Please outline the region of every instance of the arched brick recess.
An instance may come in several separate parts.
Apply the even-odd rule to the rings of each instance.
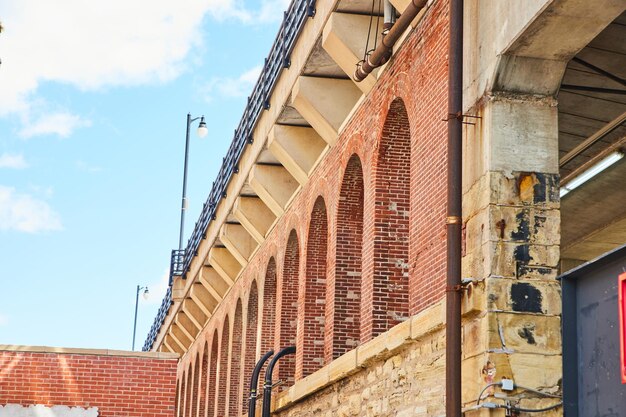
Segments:
[[[175,410],[175,415],[176,417],[180,417],[180,391],[181,387],[180,378],[179,378],[176,383],[175,405],[176,409]]]
[[[194,365],[193,378],[193,385],[191,397],[192,397],[191,410],[191,417],[197,417],[198,406],[199,394],[199,378],[201,370],[200,365],[200,355],[196,354]]]
[[[408,318],[409,314],[409,234],[410,188],[411,138],[408,116],[404,103],[399,97],[391,103],[383,128],[378,150],[375,186],[375,214],[374,269],[372,303],[373,309],[366,309],[371,313],[370,328],[362,330],[366,337],[375,337]]]
[[[295,345],[296,341],[296,328],[298,308],[297,309],[299,262],[299,245],[296,231],[292,230],[289,235],[285,251],[280,288],[281,299],[280,312],[280,333],[278,349],[290,346]],[[281,386],[281,390],[293,385],[295,374],[295,359],[294,355],[287,355],[280,360],[278,367],[278,378],[284,382]]]
[[[241,387],[242,375],[241,371],[242,359],[242,341],[243,333],[242,310],[242,304],[239,298],[237,302],[234,318],[232,342],[230,380],[229,416],[240,416],[241,414],[242,396],[243,398]]]
[[[216,396],[220,390],[215,390],[219,383],[217,370],[218,366],[219,338],[218,332],[216,329],[213,334],[210,357],[209,361],[210,365],[209,372],[209,377],[208,398],[207,417],[214,417],[217,412],[217,405],[218,401]]]
[[[200,380],[199,391],[199,397],[198,416],[202,417],[206,417],[206,411],[207,399],[206,395],[207,391],[207,384],[209,353],[209,347],[207,342],[205,342],[203,352],[201,366]]]
[[[192,365],[190,362],[188,369],[187,375],[186,394],[185,417],[191,416],[191,404],[193,388],[193,372]]]
[[[187,403],[186,399],[187,387],[187,374],[184,370],[183,373],[181,383],[181,392],[180,405],[179,416],[183,417],[184,416],[185,416],[186,405]]]
[[[274,257],[271,257],[268,263],[265,276],[263,288],[263,301],[261,330],[261,355],[274,348],[274,333],[275,325],[276,303],[276,262]],[[265,373],[261,373],[262,378]]]
[[[297,351],[298,365],[297,377],[306,377],[323,366],[324,362],[325,306],[328,239],[328,222],[326,205],[323,197],[318,197],[312,210],[308,233],[308,239],[306,249],[306,273],[302,283],[304,287],[300,294],[299,306],[304,309],[301,313],[302,331],[301,341],[298,346],[302,348]]]
[[[228,398],[227,381],[229,361],[229,357],[228,353],[229,349],[229,318],[225,316],[220,347],[220,359],[218,384],[216,384],[218,409],[217,414],[218,417],[225,417],[227,414]]]
[[[252,372],[256,362],[258,319],[258,292],[256,280],[252,282],[247,307],[246,331],[245,356],[245,362],[243,376],[243,406],[242,408],[244,412],[248,409],[249,391],[248,393]]]
[[[338,357],[356,347],[360,339],[360,311],[361,289],[362,255],[363,213],[364,181],[361,160],[354,154],[348,161],[344,174],[340,193],[337,216],[335,280],[334,293],[333,340],[333,359]]]

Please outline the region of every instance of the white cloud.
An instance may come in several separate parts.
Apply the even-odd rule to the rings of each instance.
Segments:
[[[6,152],[0,155],[0,168],[23,169],[29,166],[25,160],[22,154],[12,154]]]
[[[211,80],[201,89],[209,101],[216,94],[224,98],[232,98],[245,97],[251,94],[253,87],[257,80],[262,69],[261,65],[246,71],[239,76],[234,78],[224,77],[216,77]]]
[[[0,231],[5,231],[12,230],[21,232],[34,233],[45,231],[53,231],[62,229],[60,217],[45,201],[35,198],[28,194],[17,193],[14,188],[0,185]]]
[[[102,170],[101,166],[92,165],[84,161],[80,160],[76,161],[76,167],[80,170],[85,172],[94,173],[101,172]]]
[[[20,136],[27,139],[35,136],[46,135],[50,135],[54,134],[64,138],[68,137],[78,128],[91,126],[91,122],[69,112],[59,112],[41,115],[35,122],[26,124],[19,132]]]
[[[254,24],[283,19],[279,9],[288,4],[288,0],[263,0],[258,11],[249,11],[240,0],[182,0],[175,2],[168,0],[115,0],[99,1],[69,0],[50,1],[32,0],[3,1],[2,14],[4,30],[0,38],[0,56],[2,60],[0,75],[0,116],[14,113],[27,114],[35,101],[39,100],[38,87],[48,81],[70,85],[83,90],[95,90],[112,86],[126,86],[170,81],[186,70],[185,60],[190,50],[201,42],[201,25],[206,14],[217,20],[235,19],[244,23]]]

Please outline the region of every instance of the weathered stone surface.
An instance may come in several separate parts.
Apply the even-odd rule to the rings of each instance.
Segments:
[[[301,401],[288,404],[280,402],[284,409],[276,414],[281,417],[334,416],[354,417],[395,416],[439,416],[444,414],[444,400],[445,382],[444,373],[445,353],[444,330],[440,329],[423,337],[417,342],[403,345],[396,354],[384,360],[380,359],[369,363],[367,368],[359,368],[358,372],[317,392],[315,396],[308,397]]]

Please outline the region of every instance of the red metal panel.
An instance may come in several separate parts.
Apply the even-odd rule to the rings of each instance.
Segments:
[[[619,305],[619,335],[620,357],[620,367],[622,378],[622,384],[626,384],[626,273],[624,273],[619,275],[618,279]]]

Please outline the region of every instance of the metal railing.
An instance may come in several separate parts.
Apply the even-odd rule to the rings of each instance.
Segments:
[[[170,265],[169,282],[170,287],[173,283],[173,277],[182,275],[184,271],[183,267],[184,263],[185,251],[184,249],[176,249],[171,251]]]
[[[199,217],[195,224],[194,228],[185,250],[172,252],[170,279],[170,285],[174,276],[180,276],[185,277],[203,239],[205,239],[209,224],[214,218],[219,201],[226,196],[226,188],[233,174],[238,173],[240,159],[247,144],[251,144],[253,140],[252,136],[253,130],[260,117],[262,111],[270,108],[269,100],[282,70],[291,66],[290,57],[298,37],[308,17],[314,17],[316,0],[293,0],[288,9],[284,13],[283,20],[269,54],[264,63],[262,71],[248,99],[247,105],[238,126],[235,131],[233,140],[229,148]],[[145,350],[151,349],[167,311],[162,318],[161,314],[168,296],[164,300],[143,348]],[[168,293],[171,306],[171,287]],[[179,260],[182,254],[182,264]]]
[[[169,309],[172,304],[172,289],[170,285],[167,290],[166,294],[163,300],[153,323],[145,341],[142,351],[150,351],[157,337],[163,322],[168,313]]]

